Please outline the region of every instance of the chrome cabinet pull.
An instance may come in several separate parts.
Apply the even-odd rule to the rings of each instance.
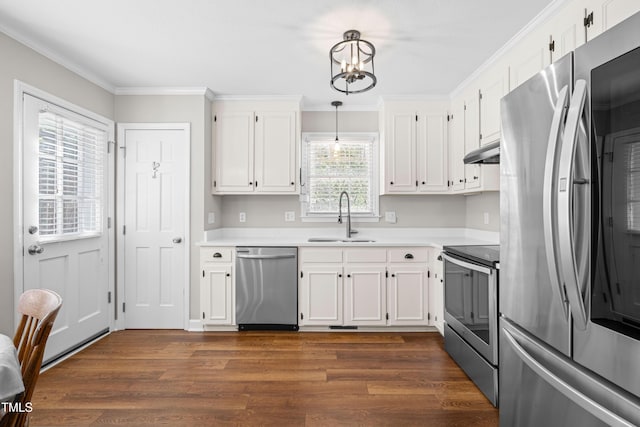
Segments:
[[[38,245],[30,245],[28,249],[28,253],[31,255],[41,254],[44,252],[44,248]]]

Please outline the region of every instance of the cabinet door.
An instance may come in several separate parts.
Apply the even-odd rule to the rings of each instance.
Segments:
[[[464,121],[465,114],[464,107],[464,100],[460,99],[452,101],[452,111],[449,122],[449,168],[450,190],[455,191],[464,190],[465,166],[463,162],[465,151],[465,144]]]
[[[539,31],[535,31],[528,35],[509,56],[509,74],[510,90],[512,90],[520,85],[539,72],[550,63],[551,57],[551,51],[549,50],[550,36]],[[482,132],[488,132],[483,129]],[[483,95],[483,101],[485,100]]]
[[[214,183],[214,192],[242,193],[247,192],[252,192],[254,188],[253,162],[254,150],[254,114],[250,112],[220,112],[215,115],[214,127],[215,131],[215,152],[214,156],[216,176]]]
[[[447,123],[445,114],[421,114],[418,116],[417,129],[417,142],[418,186],[420,191],[425,192],[444,192],[448,190],[447,182],[448,178],[447,169],[447,144],[446,133]]]
[[[479,118],[478,114],[479,102],[479,92],[473,92],[469,97],[465,99],[464,108],[464,155],[473,150],[479,148]],[[468,164],[464,165],[465,171],[465,189],[473,189],[480,187],[480,166],[476,164]]]
[[[200,303],[202,314],[202,322],[206,325],[233,325],[234,309],[232,266],[210,263],[205,263],[203,268],[200,286]]]
[[[386,269],[383,267],[351,265],[345,266],[345,325],[386,325]]]
[[[391,266],[389,274],[390,277],[388,299],[389,325],[428,325],[429,323],[427,271],[425,267],[421,267],[414,265],[399,265],[395,266]]]
[[[433,250],[431,258],[432,258],[431,264],[432,268],[430,276],[428,279],[429,285],[429,310],[431,314],[431,324],[436,327],[441,334],[444,335],[444,300],[443,277],[443,262],[438,260],[437,259],[440,252],[439,250]]]
[[[490,79],[485,80],[481,87],[479,97],[479,101],[480,145],[483,145],[500,140],[501,125],[500,118],[500,99],[507,93],[508,87],[508,67],[498,67],[495,72],[489,73]]]
[[[389,112],[386,119],[385,144],[385,192],[413,192],[417,191],[416,164],[416,116],[415,112]]]
[[[585,29],[583,24],[584,10],[584,5],[574,2],[559,10],[550,20],[547,27],[553,44],[553,50],[551,56],[551,62],[554,62],[572,51],[585,42]]]
[[[342,270],[341,266],[310,266],[302,264],[301,269],[300,290],[300,308],[301,310],[299,322],[300,326],[309,325],[342,325],[343,321],[343,285]]]
[[[262,112],[256,113],[255,132],[255,187],[257,192],[291,193],[296,191],[295,179],[296,163],[296,112]]]
[[[587,33],[587,39],[590,40],[637,12],[640,11],[640,2],[637,0],[587,0],[585,6],[587,13],[593,12],[593,22],[588,26]]]

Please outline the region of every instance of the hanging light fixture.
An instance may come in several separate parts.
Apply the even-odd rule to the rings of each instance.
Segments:
[[[336,133],[334,147],[334,153],[339,151],[340,149],[339,139],[338,134],[338,107],[344,104],[340,101],[334,101],[330,104],[335,107],[336,111],[335,117],[336,129]]]
[[[374,69],[374,57],[376,52],[373,44],[360,38],[360,32],[356,30],[349,30],[344,33],[342,41],[334,45],[330,50],[331,74],[331,87],[340,92],[347,94],[364,92],[375,87],[377,80]]]

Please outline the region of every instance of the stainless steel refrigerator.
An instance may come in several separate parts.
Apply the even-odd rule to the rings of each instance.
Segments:
[[[575,426],[640,425],[640,14],[637,14],[551,65],[504,97],[501,104],[502,138],[500,149],[501,190],[501,249],[499,303],[500,316],[499,363],[499,402],[501,426]]]

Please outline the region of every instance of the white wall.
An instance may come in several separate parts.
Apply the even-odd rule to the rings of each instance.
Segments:
[[[206,221],[206,212],[213,211],[217,218],[221,217],[220,204],[210,193],[210,188],[204,183],[211,182],[210,154],[211,150],[211,126],[210,122],[211,112],[210,101],[203,95],[167,95],[127,96],[116,96],[115,103],[116,121],[121,123],[186,122],[191,123],[191,150],[190,207],[191,211],[190,220],[190,269],[191,273],[190,288],[190,318],[197,318],[199,305],[199,263],[197,242],[202,240]]]
[[[14,118],[14,78],[113,120],[114,112],[114,98],[111,93],[75,74],[0,32],[0,58],[2,58],[0,68],[0,183],[0,198],[3,202],[0,206],[0,333],[12,336],[14,332],[14,261],[13,252],[14,232],[19,233],[14,229],[13,206],[14,196],[14,173],[16,166],[13,161],[14,151],[14,138],[13,134]]]
[[[466,218],[465,227],[470,228],[491,231],[500,231],[500,201],[499,192],[488,192],[466,196]],[[488,224],[484,224],[485,214],[488,214]]]

